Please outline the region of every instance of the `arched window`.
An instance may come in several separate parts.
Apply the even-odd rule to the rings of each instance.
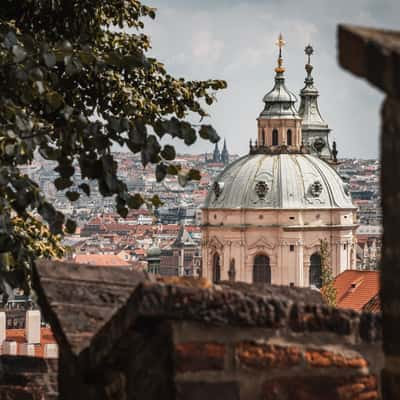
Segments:
[[[322,274],[321,261],[321,257],[319,253],[315,253],[311,255],[310,259],[309,280],[309,284],[318,287],[316,288],[321,288],[322,286]]]
[[[272,132],[272,144],[273,146],[277,146],[278,144],[278,130],[276,129],[275,128]]]
[[[271,282],[271,275],[270,260],[268,256],[266,255],[256,255],[254,259],[253,272],[253,282],[256,283],[266,283],[270,284]]]
[[[214,283],[218,283],[221,279],[221,274],[220,257],[218,253],[215,253],[213,257],[213,278],[212,278]]]
[[[292,131],[289,129],[287,132],[287,144],[288,146],[292,145]]]
[[[236,277],[235,264],[235,259],[231,259],[230,263],[229,272],[228,270],[229,281],[234,282]]]

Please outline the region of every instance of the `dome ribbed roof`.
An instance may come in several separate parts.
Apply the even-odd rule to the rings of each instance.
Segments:
[[[295,106],[295,102],[297,101],[296,96],[286,88],[285,83],[283,72],[278,72],[275,77],[275,84],[272,90],[265,95],[263,99],[265,106],[264,110],[261,112],[260,117],[265,118],[296,118],[300,119]]]
[[[226,168],[216,179],[206,199],[204,208],[209,209],[325,209],[336,208],[351,209],[355,208],[353,204],[347,187],[335,170],[324,161],[314,156],[299,154],[280,154],[276,155],[248,155],[237,160]]]

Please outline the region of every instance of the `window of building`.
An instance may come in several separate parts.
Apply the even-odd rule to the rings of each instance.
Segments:
[[[273,146],[277,146],[278,144],[278,130],[274,129],[272,132],[272,144]]]
[[[292,145],[292,131],[289,129],[287,132],[287,145],[290,145],[288,146]]]
[[[288,218],[291,220],[294,220],[296,218],[292,216]]]
[[[235,261],[234,259],[231,259],[230,264],[229,270],[228,272],[229,280],[232,282],[234,282],[236,278]]]
[[[321,288],[322,284],[322,272],[321,261],[321,257],[319,253],[315,253],[311,255],[310,259],[309,280],[309,284],[318,288]]]
[[[213,283],[218,283],[221,279],[221,274],[220,257],[218,253],[215,253],[213,257]]]
[[[294,252],[294,245],[290,245],[290,252]]]
[[[270,284],[271,282],[271,275],[270,260],[268,256],[266,255],[256,255],[254,259],[253,272],[253,282],[256,283],[266,283]]]

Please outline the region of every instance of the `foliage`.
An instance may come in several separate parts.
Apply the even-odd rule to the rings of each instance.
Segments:
[[[155,18],[155,10],[142,4],[136,0],[3,0],[0,5],[0,253],[7,262],[7,270],[19,278],[7,282],[12,285],[27,288],[26,282],[33,260],[39,256],[59,255],[62,251],[57,236],[50,237],[38,234],[47,224],[52,235],[75,231],[75,222],[66,219],[46,198],[34,181],[24,174],[21,167],[31,162],[37,153],[45,159],[55,161],[57,175],[54,183],[57,190],[65,191],[69,201],[75,201],[84,194],[90,196],[90,187],[86,181],[96,181],[102,196],[114,196],[118,213],[125,217],[130,208],[139,208],[146,201],[156,206],[161,203],[159,198],[144,199],[140,194],[129,193],[126,185],[117,175],[118,166],[111,152],[113,144],[123,146],[132,152],[140,154],[143,166],[156,163],[156,180],[161,181],[168,175],[177,175],[181,185],[192,179],[199,179],[198,171],[186,171],[174,163],[175,153],[173,146],[159,144],[164,136],[180,139],[191,146],[199,136],[212,142],[220,140],[216,132],[209,124],[193,125],[187,121],[189,116],[197,115],[201,120],[208,115],[204,107],[215,102],[215,91],[226,87],[226,82],[217,80],[193,81],[172,77],[161,62],[147,56],[150,45],[149,37],[143,33],[143,17]],[[79,171],[83,180],[78,184],[74,178]]]
[[[330,264],[330,253],[328,247],[328,243],[326,239],[321,239],[320,242],[321,269],[321,276],[322,284],[321,293],[326,302],[331,306],[336,306],[337,291],[334,285],[334,278]]]

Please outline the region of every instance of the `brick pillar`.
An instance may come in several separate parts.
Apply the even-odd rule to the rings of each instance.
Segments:
[[[381,145],[382,169],[381,176],[382,188],[384,232],[381,283],[381,296],[383,315],[383,323],[385,367],[382,373],[382,391],[384,400],[395,400],[400,398],[400,287],[400,101],[393,98],[387,97],[383,105],[382,114],[382,124]]]

